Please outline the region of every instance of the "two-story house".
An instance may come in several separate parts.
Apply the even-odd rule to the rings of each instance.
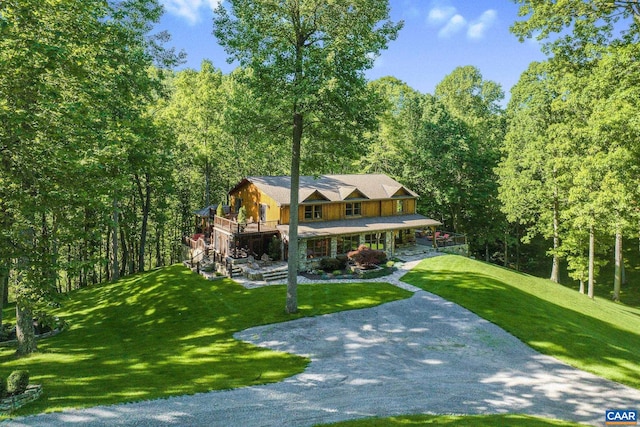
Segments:
[[[325,175],[317,177],[307,176],[300,177],[299,205],[298,211],[299,265],[303,270],[312,259],[345,254],[363,244],[385,252],[392,257],[398,247],[415,244],[415,230],[434,229],[442,223],[416,213],[416,200],[418,195],[398,182],[383,174],[361,175]],[[214,251],[224,256],[239,257],[249,253],[259,256],[266,252],[270,240],[276,235],[282,242],[282,255],[286,258],[289,235],[290,205],[290,176],[256,176],[244,179],[229,191],[231,208],[236,215],[242,206],[246,209],[247,224],[239,224],[232,219],[215,218],[212,238]]]

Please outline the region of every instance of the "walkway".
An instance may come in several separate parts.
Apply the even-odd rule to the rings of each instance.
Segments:
[[[238,334],[236,338],[274,349],[309,356],[312,361],[307,370],[280,383],[130,404],[102,407],[16,419],[6,425],[15,426],[87,425],[98,426],[126,425],[131,426],[183,425],[196,426],[305,426],[357,418],[417,413],[452,414],[520,413],[581,422],[599,426],[604,424],[605,409],[640,409],[640,390],[629,388],[570,367],[553,358],[537,353],[503,330],[460,307],[429,293],[414,288],[414,297],[372,308],[338,313],[249,329]],[[396,275],[385,280],[401,284]]]

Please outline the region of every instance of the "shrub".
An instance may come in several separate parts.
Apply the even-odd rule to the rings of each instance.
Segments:
[[[14,395],[23,393],[26,390],[29,383],[29,372],[24,370],[17,370],[12,372],[9,376],[6,381],[6,390],[9,395]]]
[[[224,217],[223,203],[221,202],[220,202],[217,207],[216,210],[216,216],[219,217]]]
[[[363,268],[369,268],[382,263],[386,260],[387,257],[385,251],[373,250],[365,245],[360,245],[356,251],[352,251],[347,254],[348,258],[355,262],[359,266]]]
[[[331,273],[335,276],[338,276],[342,274],[342,270],[335,270]]]
[[[320,261],[320,268],[326,271],[330,271],[341,270],[347,265],[340,260],[336,258],[322,258]]]
[[[246,209],[243,205],[239,210],[238,212],[237,219],[237,223],[242,224],[246,223],[247,219],[247,214]]]
[[[268,249],[267,251],[270,258],[275,261],[279,261],[281,258],[281,245],[282,241],[277,236],[273,236],[271,240],[268,245]]]

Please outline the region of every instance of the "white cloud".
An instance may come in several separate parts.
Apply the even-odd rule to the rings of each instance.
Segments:
[[[446,22],[456,14],[456,8],[451,6],[436,6],[431,9],[428,14],[427,22],[432,25],[438,25]]]
[[[213,10],[223,0],[161,0],[161,2],[164,6],[166,11],[171,14],[184,18],[192,25],[200,21],[201,15],[201,9],[208,7]]]
[[[494,9],[489,9],[482,13],[480,17],[476,20],[470,24],[467,30],[467,37],[475,40],[483,38],[487,30],[492,27],[495,22],[497,18],[497,13]]]
[[[456,14],[450,18],[446,25],[437,33],[440,38],[446,38],[450,37],[458,32],[464,28],[467,24],[466,20],[461,14]]]

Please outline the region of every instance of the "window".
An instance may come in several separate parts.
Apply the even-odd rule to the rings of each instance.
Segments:
[[[365,234],[365,245],[375,250],[385,250],[385,243],[386,233],[377,233],[373,234]]]
[[[326,238],[324,239],[319,239],[309,240],[307,244],[307,258],[317,258],[329,256],[330,250],[330,239]]]
[[[308,205],[306,206],[305,207],[304,216],[305,220],[313,220],[322,219],[322,205]]]
[[[403,213],[404,211],[404,200],[397,200],[397,207],[396,212],[399,213]]]
[[[360,216],[361,214],[361,202],[355,202],[353,203],[346,203],[345,217],[346,216]]]
[[[345,254],[349,252],[357,249],[359,245],[359,235],[352,235],[350,236],[339,236],[337,239],[337,254]]]

